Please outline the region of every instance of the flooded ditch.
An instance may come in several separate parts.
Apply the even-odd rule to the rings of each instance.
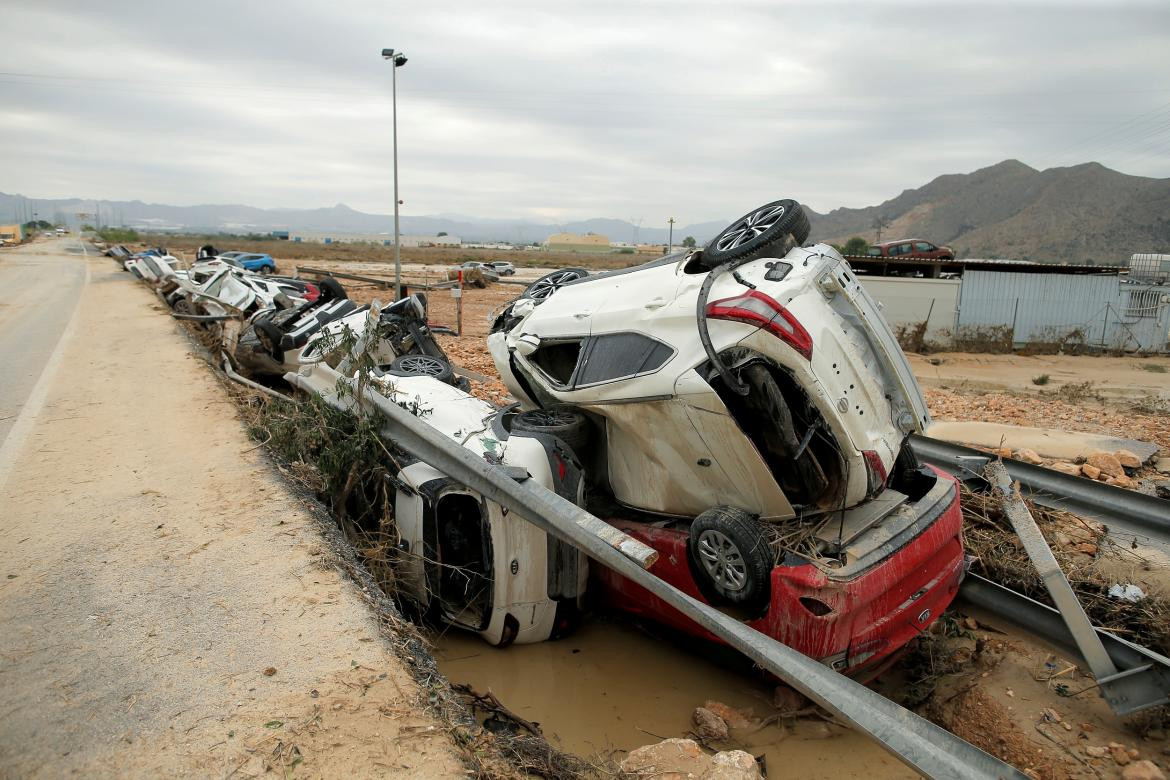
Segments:
[[[539,723],[545,737],[557,747],[585,758],[620,761],[626,751],[667,738],[690,736],[692,711],[712,699],[744,712],[752,723],[731,730],[731,741],[713,747],[743,749],[756,756],[764,755],[769,778],[835,778],[839,777],[906,778],[918,776],[862,735],[815,717],[780,719],[772,703],[774,686],[759,676],[729,668],[667,640],[653,637],[623,620],[595,615],[562,640],[499,649],[486,644],[478,637],[451,629],[433,638],[439,668],[452,683],[467,683],[480,692],[490,691],[518,716]]]

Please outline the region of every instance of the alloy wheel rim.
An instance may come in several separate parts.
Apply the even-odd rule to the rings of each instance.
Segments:
[[[783,205],[771,205],[760,209],[746,216],[727,230],[719,239],[716,244],[716,248],[721,251],[725,251],[736,248],[768,231],[784,217],[787,208]]]
[[[580,275],[572,271],[563,271],[561,272],[552,274],[548,277],[533,284],[532,288],[529,293],[528,297],[538,299],[542,299],[546,298],[554,292],[561,286],[580,277]]]
[[[427,356],[407,356],[402,359],[399,364],[402,370],[414,373],[436,376],[440,374],[443,369],[443,364],[435,358]]]
[[[707,529],[700,534],[697,546],[698,557],[704,569],[716,584],[728,591],[741,591],[747,586],[747,569],[746,562],[735,543],[723,533],[713,529]]]

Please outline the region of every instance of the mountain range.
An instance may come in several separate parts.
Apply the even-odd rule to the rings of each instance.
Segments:
[[[883,222],[883,239],[918,238],[953,247],[958,257],[1000,257],[1038,261],[1118,263],[1133,253],[1170,251],[1170,180],[1126,175],[1095,163],[1039,171],[1014,159],[964,174],[948,174],[869,208],[839,208],[822,215],[808,208],[813,240],[842,244],[854,235],[873,241],[876,221]],[[264,233],[276,230],[348,233],[388,233],[392,228],[391,216],[360,212],[343,204],[319,209],[264,209],[243,205],[174,206],[133,201],[97,201],[78,198],[38,199],[0,193],[0,222],[29,219],[35,212],[41,219],[78,224],[77,214],[100,212],[102,222],[158,231]],[[556,224],[520,220],[488,219],[442,214],[401,217],[401,232],[408,235],[433,235],[442,231],[468,241],[505,241],[519,243],[542,241],[552,232],[600,233],[614,241],[666,243],[668,232],[665,228],[638,226],[624,220],[599,218]],[[701,243],[715,236],[731,218],[676,227],[675,241],[691,235]]]

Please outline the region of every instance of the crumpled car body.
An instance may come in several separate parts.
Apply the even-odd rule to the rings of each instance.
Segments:
[[[568,633],[580,618],[587,584],[588,560],[582,553],[424,462],[404,457],[395,476],[395,523],[400,542],[395,574],[398,592],[420,613],[480,635],[485,641],[498,646],[539,642]],[[397,376],[374,372],[369,379],[378,391],[477,455],[511,469],[579,504],[583,499],[584,480],[579,464],[552,438],[509,430],[515,409],[500,409],[432,376]],[[317,380],[321,394],[333,392],[334,381],[328,377]],[[300,374],[313,382],[315,366],[306,364]]]
[[[585,415],[594,428],[594,447],[578,454],[599,501],[595,513],[661,552],[655,573],[696,598],[739,607],[750,625],[848,674],[865,675],[883,663],[938,617],[956,593],[964,571],[957,489],[953,479],[917,463],[906,439],[929,422],[925,400],[889,327],[844,260],[828,245],[813,245],[757,256],[716,277],[695,253],[676,254],[631,269],[602,273],[567,282],[542,300],[519,299],[501,314],[487,344],[507,389],[528,409],[570,409]],[[595,580],[605,603],[707,639],[715,638],[625,579],[602,568]],[[801,551],[772,549],[770,540],[803,528]],[[703,316],[706,335],[696,325]]]

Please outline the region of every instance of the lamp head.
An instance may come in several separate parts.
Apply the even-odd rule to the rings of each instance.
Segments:
[[[407,57],[400,52],[396,52],[393,48],[384,48],[381,53],[383,58],[393,62],[394,67],[400,67],[407,63]]]

